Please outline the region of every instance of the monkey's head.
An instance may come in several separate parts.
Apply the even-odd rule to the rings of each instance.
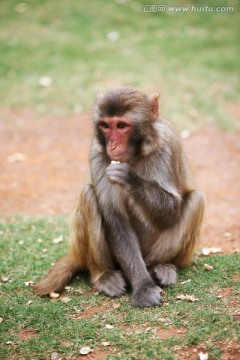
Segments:
[[[153,124],[159,116],[158,95],[155,94],[149,97],[145,94],[133,88],[128,88],[120,87],[112,90],[103,95],[99,95],[96,104],[94,114],[94,122],[96,130],[96,135],[99,142],[106,150],[107,155],[111,160],[123,162],[129,161],[132,157],[137,155],[143,148],[143,144],[151,143],[154,138],[154,133]]]

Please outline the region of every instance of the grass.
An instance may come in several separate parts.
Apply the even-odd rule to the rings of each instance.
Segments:
[[[5,55],[0,57],[0,72],[1,80],[0,89],[1,107],[14,109],[29,108],[40,116],[52,115],[56,116],[67,115],[77,112],[85,111],[89,112],[97,92],[119,85],[131,85],[139,87],[150,93],[158,91],[162,93],[164,107],[162,113],[173,120],[179,128],[193,127],[208,123],[214,123],[223,129],[234,129],[237,121],[236,116],[229,111],[229,106],[238,102],[239,86],[238,76],[239,64],[239,40],[238,36],[239,18],[238,4],[234,1],[228,5],[234,5],[234,11],[221,13],[211,12],[170,13],[166,12],[141,12],[141,4],[152,4],[152,1],[118,0],[99,0],[91,4],[86,0],[77,1],[71,0],[31,1],[3,0],[0,4],[0,53]],[[52,85],[48,87],[41,86],[38,81],[43,75],[52,78]],[[227,6],[226,2],[219,0],[209,0],[208,6]],[[182,1],[172,0],[170,4],[164,0],[160,4],[176,5],[187,4]],[[118,38],[114,41],[108,40],[111,32],[117,32]],[[189,1],[188,4],[206,5],[204,1]]]
[[[189,353],[198,357],[199,351],[208,352],[211,359],[219,359],[230,345],[228,359],[232,359],[229,355],[236,345],[239,328],[236,315],[239,308],[239,276],[240,266],[239,255],[212,256],[208,258],[197,258],[191,267],[180,272],[178,285],[165,289],[164,298],[166,305],[160,308],[136,309],[131,306],[130,293],[118,299],[110,299],[95,292],[89,284],[87,273],[75,280],[71,285],[73,290],[67,293],[71,300],[65,304],[61,299],[37,298],[25,283],[39,279],[46,271],[52,263],[67,251],[67,242],[65,241],[57,245],[53,243],[53,239],[61,235],[67,240],[68,228],[66,219],[61,217],[35,218],[17,216],[9,218],[3,217],[0,224],[1,248],[1,269],[0,316],[3,320],[0,324],[0,359],[43,359],[50,358],[53,352],[57,352],[59,357],[66,359],[76,359],[81,347],[90,346],[96,358],[123,359],[182,359]],[[176,296],[180,294],[190,294],[197,298],[196,302],[177,301]],[[206,271],[203,266],[206,262],[214,267],[212,271]],[[113,329],[106,329],[107,324],[114,325]],[[192,281],[181,284],[188,279]],[[103,346],[106,341],[109,346]]]
[[[237,2],[229,0],[227,5],[233,4],[235,11],[227,13],[199,12],[181,13],[145,13],[141,11],[142,4],[153,4],[153,1],[119,0],[80,1],[68,0],[33,1],[1,0],[0,5],[0,87],[1,109],[21,110],[26,108],[39,117],[50,116],[56,120],[60,116],[70,116],[75,113],[89,112],[97,92],[119,85],[134,85],[148,92],[162,92],[162,114],[172,119],[179,129],[192,128],[212,123],[225,130],[237,129],[237,117],[229,108],[238,106],[239,98],[239,10]],[[63,360],[77,358],[80,348],[90,345],[96,358],[123,359],[184,359],[191,355],[197,358],[200,351],[209,352],[209,358],[218,360],[223,356],[234,359],[239,327],[237,320],[239,265],[239,255],[212,256],[206,259],[197,258],[193,266],[179,273],[179,284],[164,291],[165,307],[148,309],[136,309],[131,306],[130,294],[113,300],[98,294],[90,287],[87,274],[72,283],[73,290],[67,294],[72,300],[66,303],[61,299],[37,298],[25,283],[39,279],[54,261],[67,252],[66,241],[57,245],[51,241],[60,235],[67,239],[68,229],[66,218],[33,218],[21,216],[9,218],[2,217],[0,224],[0,327],[0,359],[22,360],[51,358],[53,351]],[[199,300],[193,303],[175,300],[178,294],[192,294]],[[44,75],[52,80],[50,86],[41,86],[40,81]],[[207,5],[218,6],[227,4],[222,0],[209,0]],[[214,267],[209,273],[203,267],[205,261]],[[204,1],[189,1],[188,4],[205,5]],[[172,0],[170,5],[181,5],[181,0]],[[2,116],[0,121],[10,121],[7,117]],[[107,324],[113,325],[113,329],[106,329]],[[181,285],[188,279],[192,281]]]

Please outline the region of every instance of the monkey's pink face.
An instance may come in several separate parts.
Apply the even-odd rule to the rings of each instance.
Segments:
[[[132,122],[128,119],[123,117],[119,117],[104,117],[99,120],[99,128],[106,140],[106,149],[107,153],[111,160],[122,162],[126,162],[131,155],[131,149],[129,144],[129,140],[131,135],[132,129]]]

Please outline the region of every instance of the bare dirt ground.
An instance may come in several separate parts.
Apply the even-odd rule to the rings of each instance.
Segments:
[[[70,214],[74,207],[77,194],[82,185],[88,181],[88,152],[91,139],[91,123],[89,115],[76,116],[65,118],[47,118],[43,120],[38,120],[28,111],[15,112],[6,110],[1,112],[0,125],[0,214],[6,214],[53,215]],[[234,253],[240,248],[240,151],[240,132],[234,134],[221,132],[214,127],[207,127],[191,134],[189,138],[182,140],[183,145],[190,160],[198,187],[205,192],[207,203],[200,247],[220,247],[224,253]]]

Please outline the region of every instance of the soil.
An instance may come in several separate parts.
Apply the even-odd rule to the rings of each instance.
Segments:
[[[39,120],[28,110],[15,112],[11,110],[5,110],[1,112],[0,123],[0,142],[1,146],[0,161],[0,213],[6,215],[19,213],[33,215],[49,215],[70,214],[74,207],[76,198],[80,187],[89,180],[88,159],[88,154],[91,138],[91,124],[90,115],[81,115],[64,118],[47,118]],[[191,164],[198,188],[205,192],[207,203],[201,240],[198,248],[209,247],[220,247],[224,253],[235,253],[240,247],[240,191],[239,170],[240,148],[240,131],[233,133],[224,133],[212,126],[208,126],[192,133],[182,142]]]

